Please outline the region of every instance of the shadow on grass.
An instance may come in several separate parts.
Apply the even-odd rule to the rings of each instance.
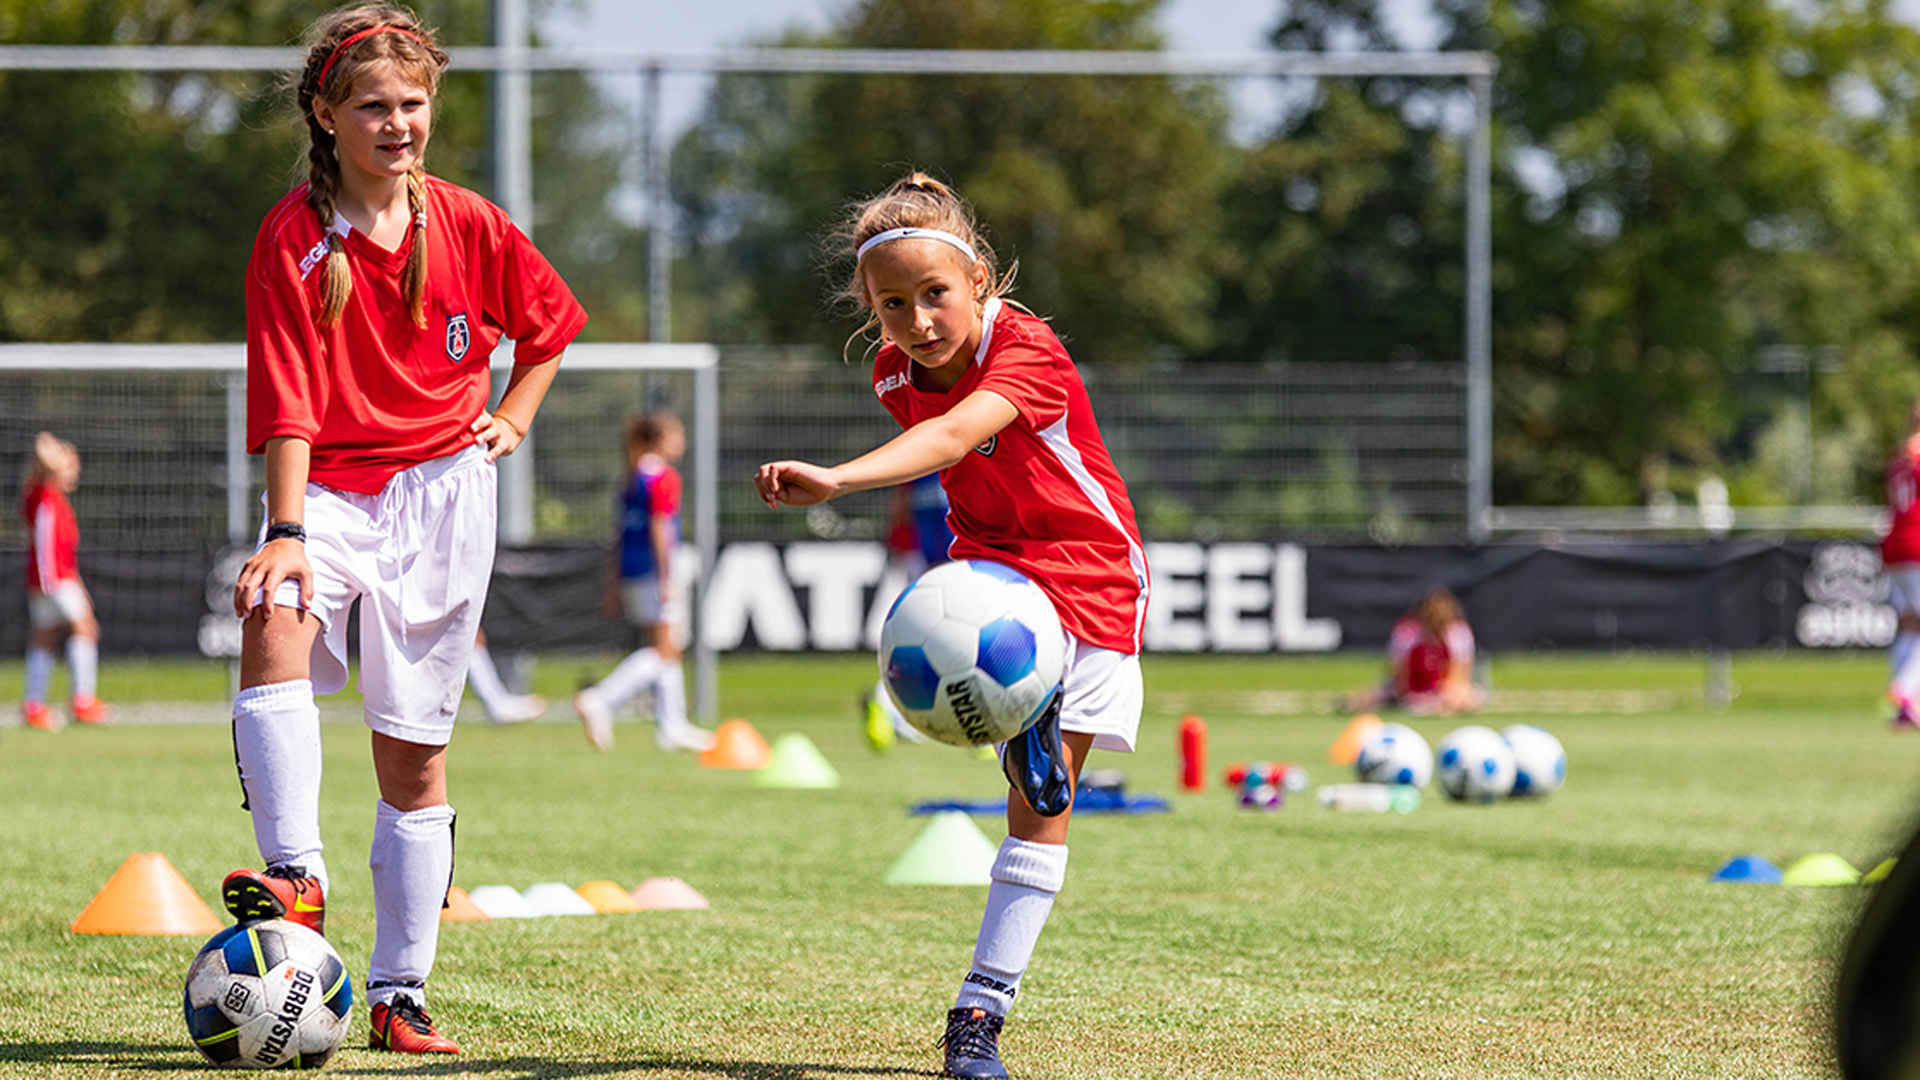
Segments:
[[[468,1075],[514,1080],[534,1080],[551,1077],[580,1077],[682,1075],[725,1078],[729,1080],[816,1080],[835,1077],[938,1077],[938,1070],[885,1068],[815,1063],[781,1063],[713,1060],[649,1055],[621,1060],[568,1060],[536,1057],[480,1058],[461,1056],[406,1057],[369,1052],[349,1046],[329,1062],[325,1070],[333,1075],[427,1077]],[[138,1072],[203,1072],[210,1066],[188,1046],[104,1041],[57,1041],[0,1044],[0,1064],[77,1065]]]

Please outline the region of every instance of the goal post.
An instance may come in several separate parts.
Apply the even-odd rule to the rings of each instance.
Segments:
[[[240,344],[0,344],[0,471],[13,485],[25,474],[35,433],[47,429],[76,444],[83,462],[82,482],[74,501],[81,528],[83,573],[97,594],[108,646],[117,652],[231,655],[237,651],[237,622],[220,616],[221,578],[250,549],[259,524],[263,468],[246,453],[246,349]],[[717,653],[700,632],[701,603],[718,548],[718,348],[703,344],[581,344],[570,346],[526,442],[502,470],[500,530],[504,553],[545,544],[603,543],[612,537],[624,471],[621,422],[631,413],[667,408],[680,414],[688,435],[687,492],[684,583],[691,593],[694,712],[704,720],[718,715]],[[512,366],[512,342],[503,342],[490,359],[496,396]],[[0,577],[0,602],[22,610],[21,574]],[[0,531],[0,557],[22,553],[24,541],[12,525]],[[17,620],[0,620],[0,648],[24,647]]]

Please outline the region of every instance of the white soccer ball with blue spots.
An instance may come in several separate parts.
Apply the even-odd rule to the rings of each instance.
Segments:
[[[1434,759],[1430,746],[1418,732],[1400,723],[1388,722],[1374,730],[1362,746],[1355,763],[1358,776],[1362,782],[1405,785],[1423,789],[1431,779]]]
[[[1516,773],[1514,756],[1505,739],[1497,732],[1485,726],[1469,725],[1454,730],[1441,740],[1437,759],[1440,784],[1449,796],[1458,801],[1486,804],[1504,799],[1514,787]]]
[[[1516,776],[1511,794],[1516,797],[1545,797],[1559,790],[1565,781],[1567,765],[1564,749],[1557,738],[1545,730],[1534,725],[1516,724],[1503,729],[1502,734],[1512,751],[1516,767]]]
[[[1065,638],[1057,613],[1047,595],[1026,576],[1002,564],[984,561],[955,561],[930,569],[897,598],[884,623],[878,657],[883,679],[901,713],[915,729],[938,741],[960,746],[979,746],[1004,741],[1022,733],[1040,717],[1061,682],[1065,660]]]

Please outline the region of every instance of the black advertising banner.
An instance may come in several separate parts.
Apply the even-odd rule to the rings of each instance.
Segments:
[[[1145,632],[1148,652],[1306,653],[1382,647],[1392,624],[1424,589],[1441,584],[1459,595],[1481,645],[1488,650],[1882,647],[1895,629],[1876,549],[1870,542],[1736,540],[1707,543],[1515,543],[1484,546],[1311,546],[1288,543],[1156,543],[1146,546],[1154,587]],[[907,579],[877,542],[736,543],[722,547],[700,606],[699,631],[718,650],[855,651],[873,647],[884,612]],[[238,650],[238,623],[231,613],[231,582],[247,552],[236,548],[199,558],[83,553],[82,572],[94,596],[108,653],[229,655]],[[484,626],[497,645],[512,651],[614,651],[632,646],[632,631],[605,613],[608,556],[601,546],[503,549],[497,560]],[[24,568],[17,555],[0,559],[0,652],[22,653],[27,635]],[[675,563],[685,578],[698,573],[693,551]]]

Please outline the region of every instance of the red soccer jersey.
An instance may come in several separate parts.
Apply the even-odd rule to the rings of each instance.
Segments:
[[[1881,550],[1883,565],[1920,562],[1920,447],[1911,441],[1892,457],[1886,469],[1886,492],[1891,521],[1889,531],[1882,541]]]
[[[310,480],[342,490],[376,494],[399,470],[458,451],[473,442],[466,428],[488,402],[488,359],[501,337],[514,338],[516,363],[535,364],[557,356],[580,330],[587,315],[550,265],[499,208],[464,188],[428,176],[426,186],[428,256],[424,329],[413,324],[400,284],[415,230],[398,251],[386,251],[340,219],[353,287],[339,324],[324,332],[316,324],[326,247],[322,226],[306,203],[307,185],[294,189],[266,218],[258,234],[246,281],[248,340],[248,448],[261,454],[268,439],[288,435],[311,443]]]
[[[77,577],[77,553],[79,534],[76,518],[65,495],[55,487],[42,481],[30,480],[22,492],[21,515],[28,534],[26,569],[27,587],[31,593],[50,594],[62,582]]]
[[[995,298],[985,306],[981,345],[957,385],[945,392],[926,392],[913,385],[912,360],[891,343],[880,350],[874,364],[875,394],[903,428],[942,415],[974,391],[988,390],[1006,399],[1019,411],[1016,420],[940,475],[950,501],[948,521],[955,536],[952,558],[998,560],[1033,578],[1053,600],[1066,630],[1095,646],[1128,653],[1139,653],[1148,591],[1148,572],[1130,498],[1100,435],[1085,388],[1065,348],[1044,321]]]

